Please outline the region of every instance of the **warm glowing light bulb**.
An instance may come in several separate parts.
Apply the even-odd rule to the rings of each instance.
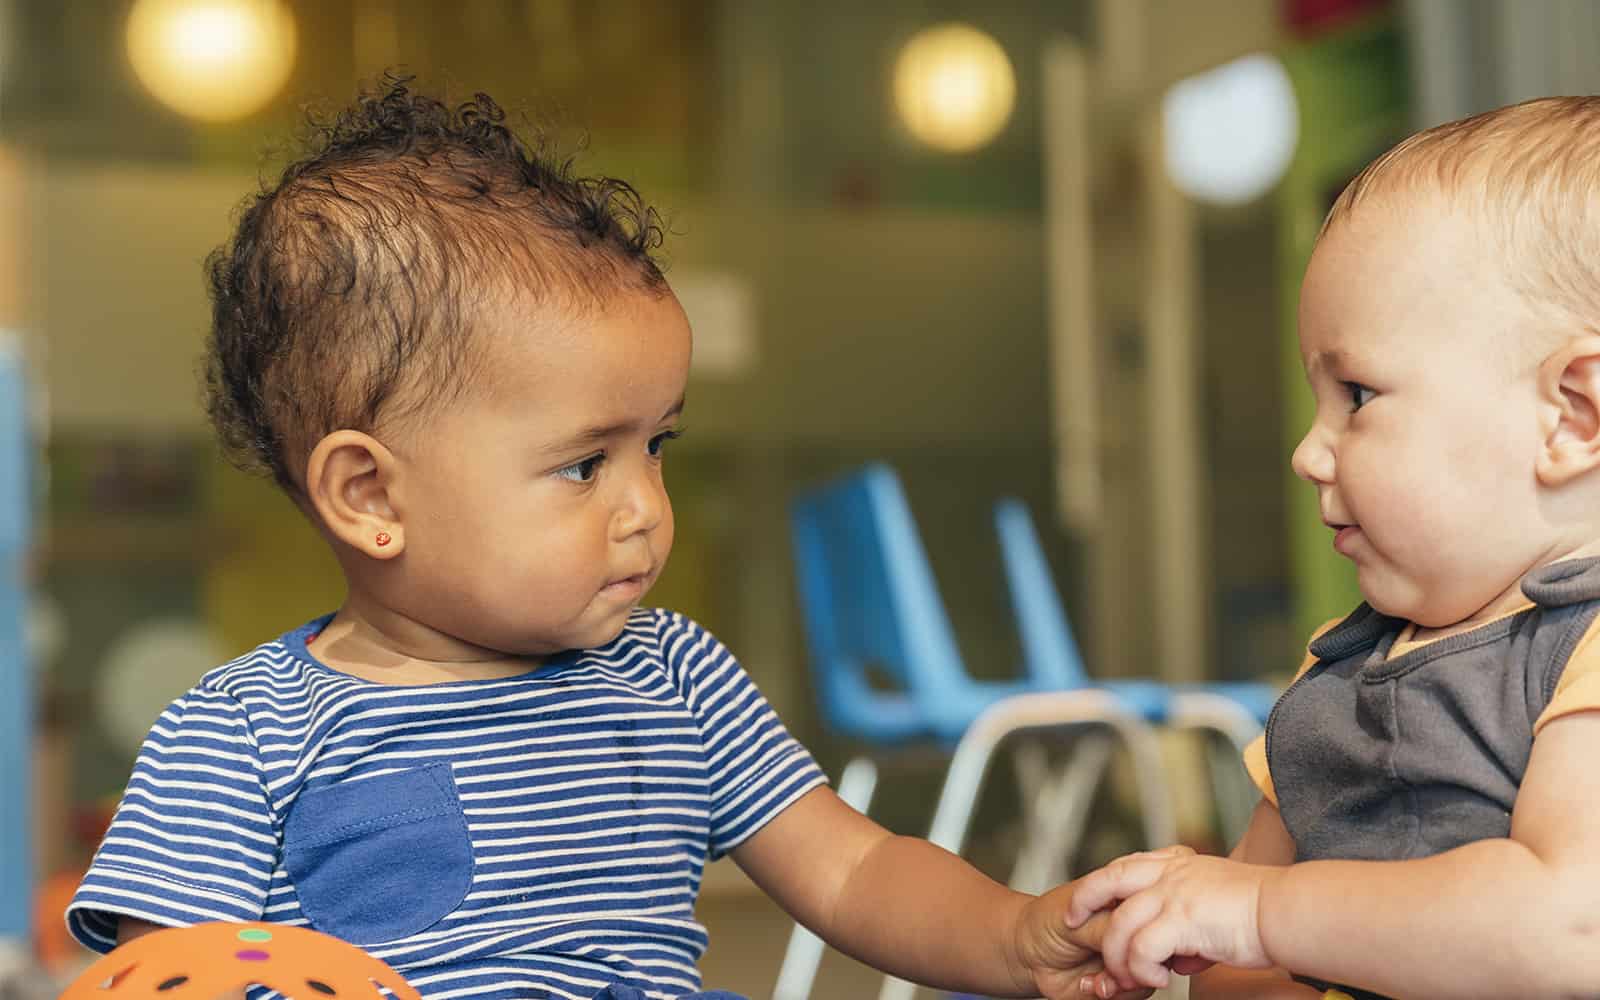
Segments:
[[[185,115],[207,121],[225,121],[245,116],[263,106],[286,83],[295,54],[295,31],[292,16],[279,0],[137,0],[129,16],[126,38],[130,60],[139,79],[159,100]]]
[[[1004,50],[994,38],[967,24],[951,23],[928,28],[911,37],[899,55],[894,70],[893,88],[896,107],[910,133],[925,144],[949,152],[968,152],[990,142],[1008,122],[1015,103],[1015,74]]]

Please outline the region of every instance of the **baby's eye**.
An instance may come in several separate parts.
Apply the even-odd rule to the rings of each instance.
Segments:
[[[1357,382],[1345,381],[1341,383],[1350,396],[1351,412],[1358,411],[1372,399],[1375,394],[1371,389]]]
[[[555,476],[577,483],[586,483],[592,481],[605,457],[603,452],[581,460],[556,471]]]
[[[647,450],[652,457],[660,457],[667,441],[677,439],[683,435],[681,430],[670,430],[659,433],[650,439]]]

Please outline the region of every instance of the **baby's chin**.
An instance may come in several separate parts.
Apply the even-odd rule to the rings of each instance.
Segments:
[[[1358,583],[1361,594],[1366,603],[1379,613],[1385,616],[1424,624],[1416,616],[1430,614],[1423,596],[1410,587],[1396,585],[1394,581],[1369,581],[1367,571],[1358,569]]]
[[[639,606],[636,601],[626,605],[599,607],[592,604],[576,615],[563,622],[534,625],[523,622],[519,631],[513,623],[503,623],[506,627],[496,630],[496,635],[462,636],[465,640],[508,657],[542,659],[577,649],[595,648],[609,644],[622,634],[633,613]]]
[[[597,648],[609,645],[621,636],[638,605],[636,602],[623,608],[608,610],[602,620],[576,626],[560,636],[561,644],[559,651]]]
[[[1363,595],[1367,603],[1376,611],[1388,617],[1409,622],[1420,628],[1434,630],[1448,628],[1467,620],[1473,614],[1473,610],[1463,611],[1453,607],[1415,597],[1409,599],[1399,598],[1382,592],[1370,593],[1363,587]]]

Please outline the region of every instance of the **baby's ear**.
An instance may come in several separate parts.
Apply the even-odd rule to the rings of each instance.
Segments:
[[[393,453],[370,435],[352,430],[338,430],[320,439],[307,460],[306,490],[309,503],[334,538],[372,558],[386,560],[400,554],[405,546],[403,527],[391,496],[397,465]]]
[[[1561,486],[1600,466],[1600,336],[1585,336],[1570,341],[1541,364],[1539,371],[1540,409],[1546,415],[1544,439],[1535,469],[1540,483],[1549,487]]]

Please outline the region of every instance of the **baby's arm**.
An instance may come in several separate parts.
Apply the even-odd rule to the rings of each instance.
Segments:
[[[1427,859],[1385,863],[1325,862],[1295,866],[1261,897],[1261,928],[1268,951],[1289,967],[1323,979],[1356,983],[1391,995],[1454,996],[1568,996],[1600,993],[1600,952],[1596,900],[1600,898],[1600,771],[1593,763],[1600,740],[1600,711],[1587,711],[1548,722],[1536,740],[1514,807],[1510,837],[1473,843]]]
[[[739,865],[790,914],[836,948],[886,972],[929,985],[992,996],[1033,997],[1043,994],[1054,1000],[1077,1000],[1079,981],[1101,969],[1094,950],[1103,919],[1074,932],[1065,927],[1066,888],[1037,898],[1014,892],[990,880],[956,856],[920,839],[893,835],[848,806],[826,787],[808,793],[731,853]],[[1147,996],[1141,988],[1122,996]]]
[[[1321,993],[1310,987],[1294,982],[1283,968],[1241,969],[1220,964],[1191,978],[1189,1000],[1315,1000]],[[1233,860],[1255,865],[1286,866],[1293,862],[1295,854],[1294,844],[1275,805],[1263,798],[1257,805],[1247,829],[1229,856]]]
[[[1591,765],[1600,737],[1600,711],[1587,711],[1550,721],[1536,740],[1513,813],[1510,837],[1478,841],[1428,858],[1391,862],[1319,861],[1278,868],[1196,857],[1116,864],[1080,880],[1079,904],[1091,909],[1122,899],[1104,936],[1106,965],[1125,985],[1133,982],[1129,957],[1143,970],[1137,981],[1160,979],[1159,964],[1175,953],[1240,964],[1278,965],[1322,980],[1351,983],[1393,996],[1453,997],[1594,995],[1600,988],[1600,961],[1595,900],[1600,897],[1600,770]]]
[[[160,925],[130,917],[123,917],[118,920],[117,943],[119,947],[135,939],[156,931],[163,929]]]

